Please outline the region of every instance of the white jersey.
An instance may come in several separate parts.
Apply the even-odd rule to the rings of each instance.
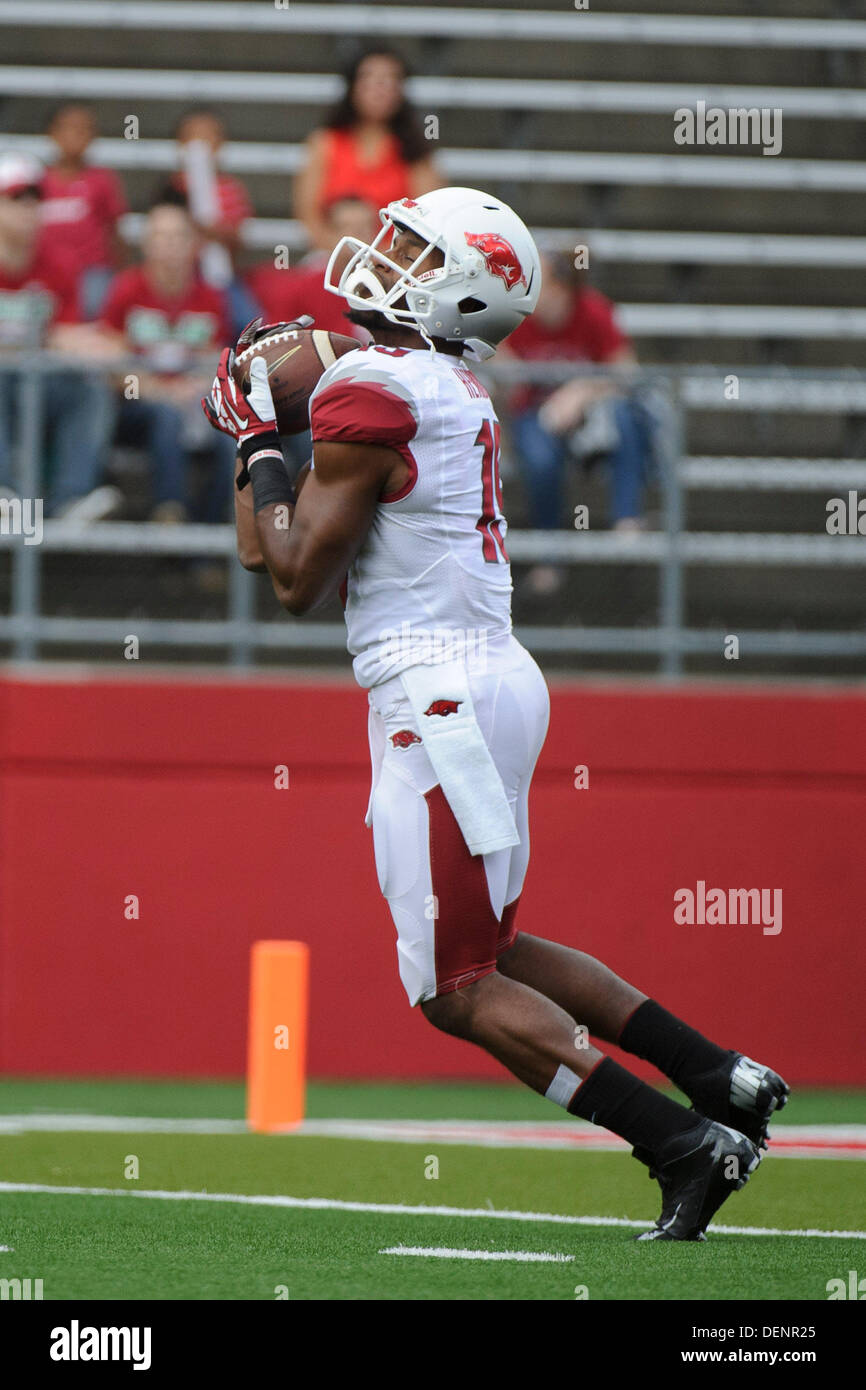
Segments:
[[[437,352],[372,344],[340,357],[321,377],[309,401],[313,441],[368,442],[392,447],[404,456],[411,473],[401,491],[382,495],[363,547],[348,572],[345,590],[345,618],[356,680],[364,687],[373,687],[414,665],[464,657],[469,667],[483,664],[489,643],[503,639],[511,632],[510,598],[512,589],[499,471],[500,426],[488,394],[461,358]]]

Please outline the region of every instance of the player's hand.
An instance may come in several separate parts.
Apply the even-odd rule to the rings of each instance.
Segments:
[[[202,398],[201,403],[205,416],[213,427],[235,439],[239,446],[263,436],[276,433],[276,413],[269,385],[267,364],[262,357],[254,357],[250,363],[250,388],[244,395],[234,378],[235,349],[225,348],[222,353],[209,396]]]
[[[248,323],[240,335],[236,345],[236,352],[241,353],[260,339],[275,333],[293,330],[305,330],[311,328],[315,321],[310,315],[301,315],[296,320],[263,325],[261,315]]]

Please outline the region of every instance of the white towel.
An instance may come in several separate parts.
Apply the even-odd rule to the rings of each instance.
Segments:
[[[410,703],[423,744],[446,799],[459,825],[471,854],[480,855],[518,844],[520,839],[502,781],[476,719],[464,662],[458,660],[412,667],[402,673],[400,679]]]

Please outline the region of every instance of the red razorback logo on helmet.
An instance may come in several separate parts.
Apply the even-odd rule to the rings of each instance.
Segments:
[[[521,282],[525,287],[527,283],[519,258],[510,243],[498,234],[490,233],[475,234],[466,232],[464,236],[467,243],[472,249],[478,249],[483,256],[491,274],[502,279],[509,290]]]
[[[413,744],[422,742],[421,738],[413,730],[405,729],[395,733],[390,736],[390,740],[395,748],[407,748]]]
[[[464,702],[446,698],[440,698],[433,701],[430,705],[424,712],[425,716],[438,715],[445,717],[450,714],[458,712],[458,706]]]

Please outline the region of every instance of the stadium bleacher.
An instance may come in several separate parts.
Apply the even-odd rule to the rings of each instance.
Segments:
[[[410,91],[421,112],[439,117],[438,161],[453,181],[488,186],[515,205],[545,245],[588,244],[593,281],[616,301],[643,363],[673,370],[698,363],[717,367],[719,384],[728,371],[768,369],[762,392],[727,409],[712,378],[685,392],[684,522],[690,532],[826,538],[822,497],[861,475],[866,428],[862,383],[834,389],[829,374],[864,367],[866,336],[866,163],[864,156],[866,24],[853,5],[812,0],[764,0],[760,19],[746,0],[719,0],[699,8],[686,0],[644,0],[640,15],[614,4],[597,11],[535,9],[518,0],[495,7],[325,4],[141,3],[121,7],[96,0],[30,0],[26,7],[0,0],[0,147],[43,153],[45,114],[59,98],[78,94],[96,104],[102,134],[95,157],[122,172],[134,211],[125,228],[134,239],[150,193],[174,160],[173,126],[190,102],[207,101],[224,110],[230,134],[223,167],[243,174],[258,213],[246,230],[247,258],[261,258],[277,242],[299,251],[303,236],[290,215],[290,177],[300,163],[302,142],[339,90],[338,72],[357,40],[386,39],[405,51],[416,72]],[[831,564],[804,572],[800,564],[749,567],[747,546],[740,559],[696,566],[689,579],[687,621],[699,628],[718,622],[767,631],[790,621],[793,601],[803,627],[861,632],[866,614],[856,566],[843,570],[853,581],[841,587]],[[778,108],[783,112],[783,149],[777,158],[758,149],[682,150],[673,141],[673,112],[702,99],[708,106]],[[644,623],[656,579],[610,583],[606,565],[580,566],[553,623]],[[766,669],[827,671],[826,662],[785,655]],[[572,491],[603,513],[599,481],[575,477]],[[782,367],[813,371],[815,380],[786,394]],[[121,124],[130,111],[139,117],[141,139],[123,140]],[[838,669],[862,671],[862,654],[853,648]],[[520,522],[520,489],[513,485],[509,509]],[[630,659],[602,653],[604,664]]]

